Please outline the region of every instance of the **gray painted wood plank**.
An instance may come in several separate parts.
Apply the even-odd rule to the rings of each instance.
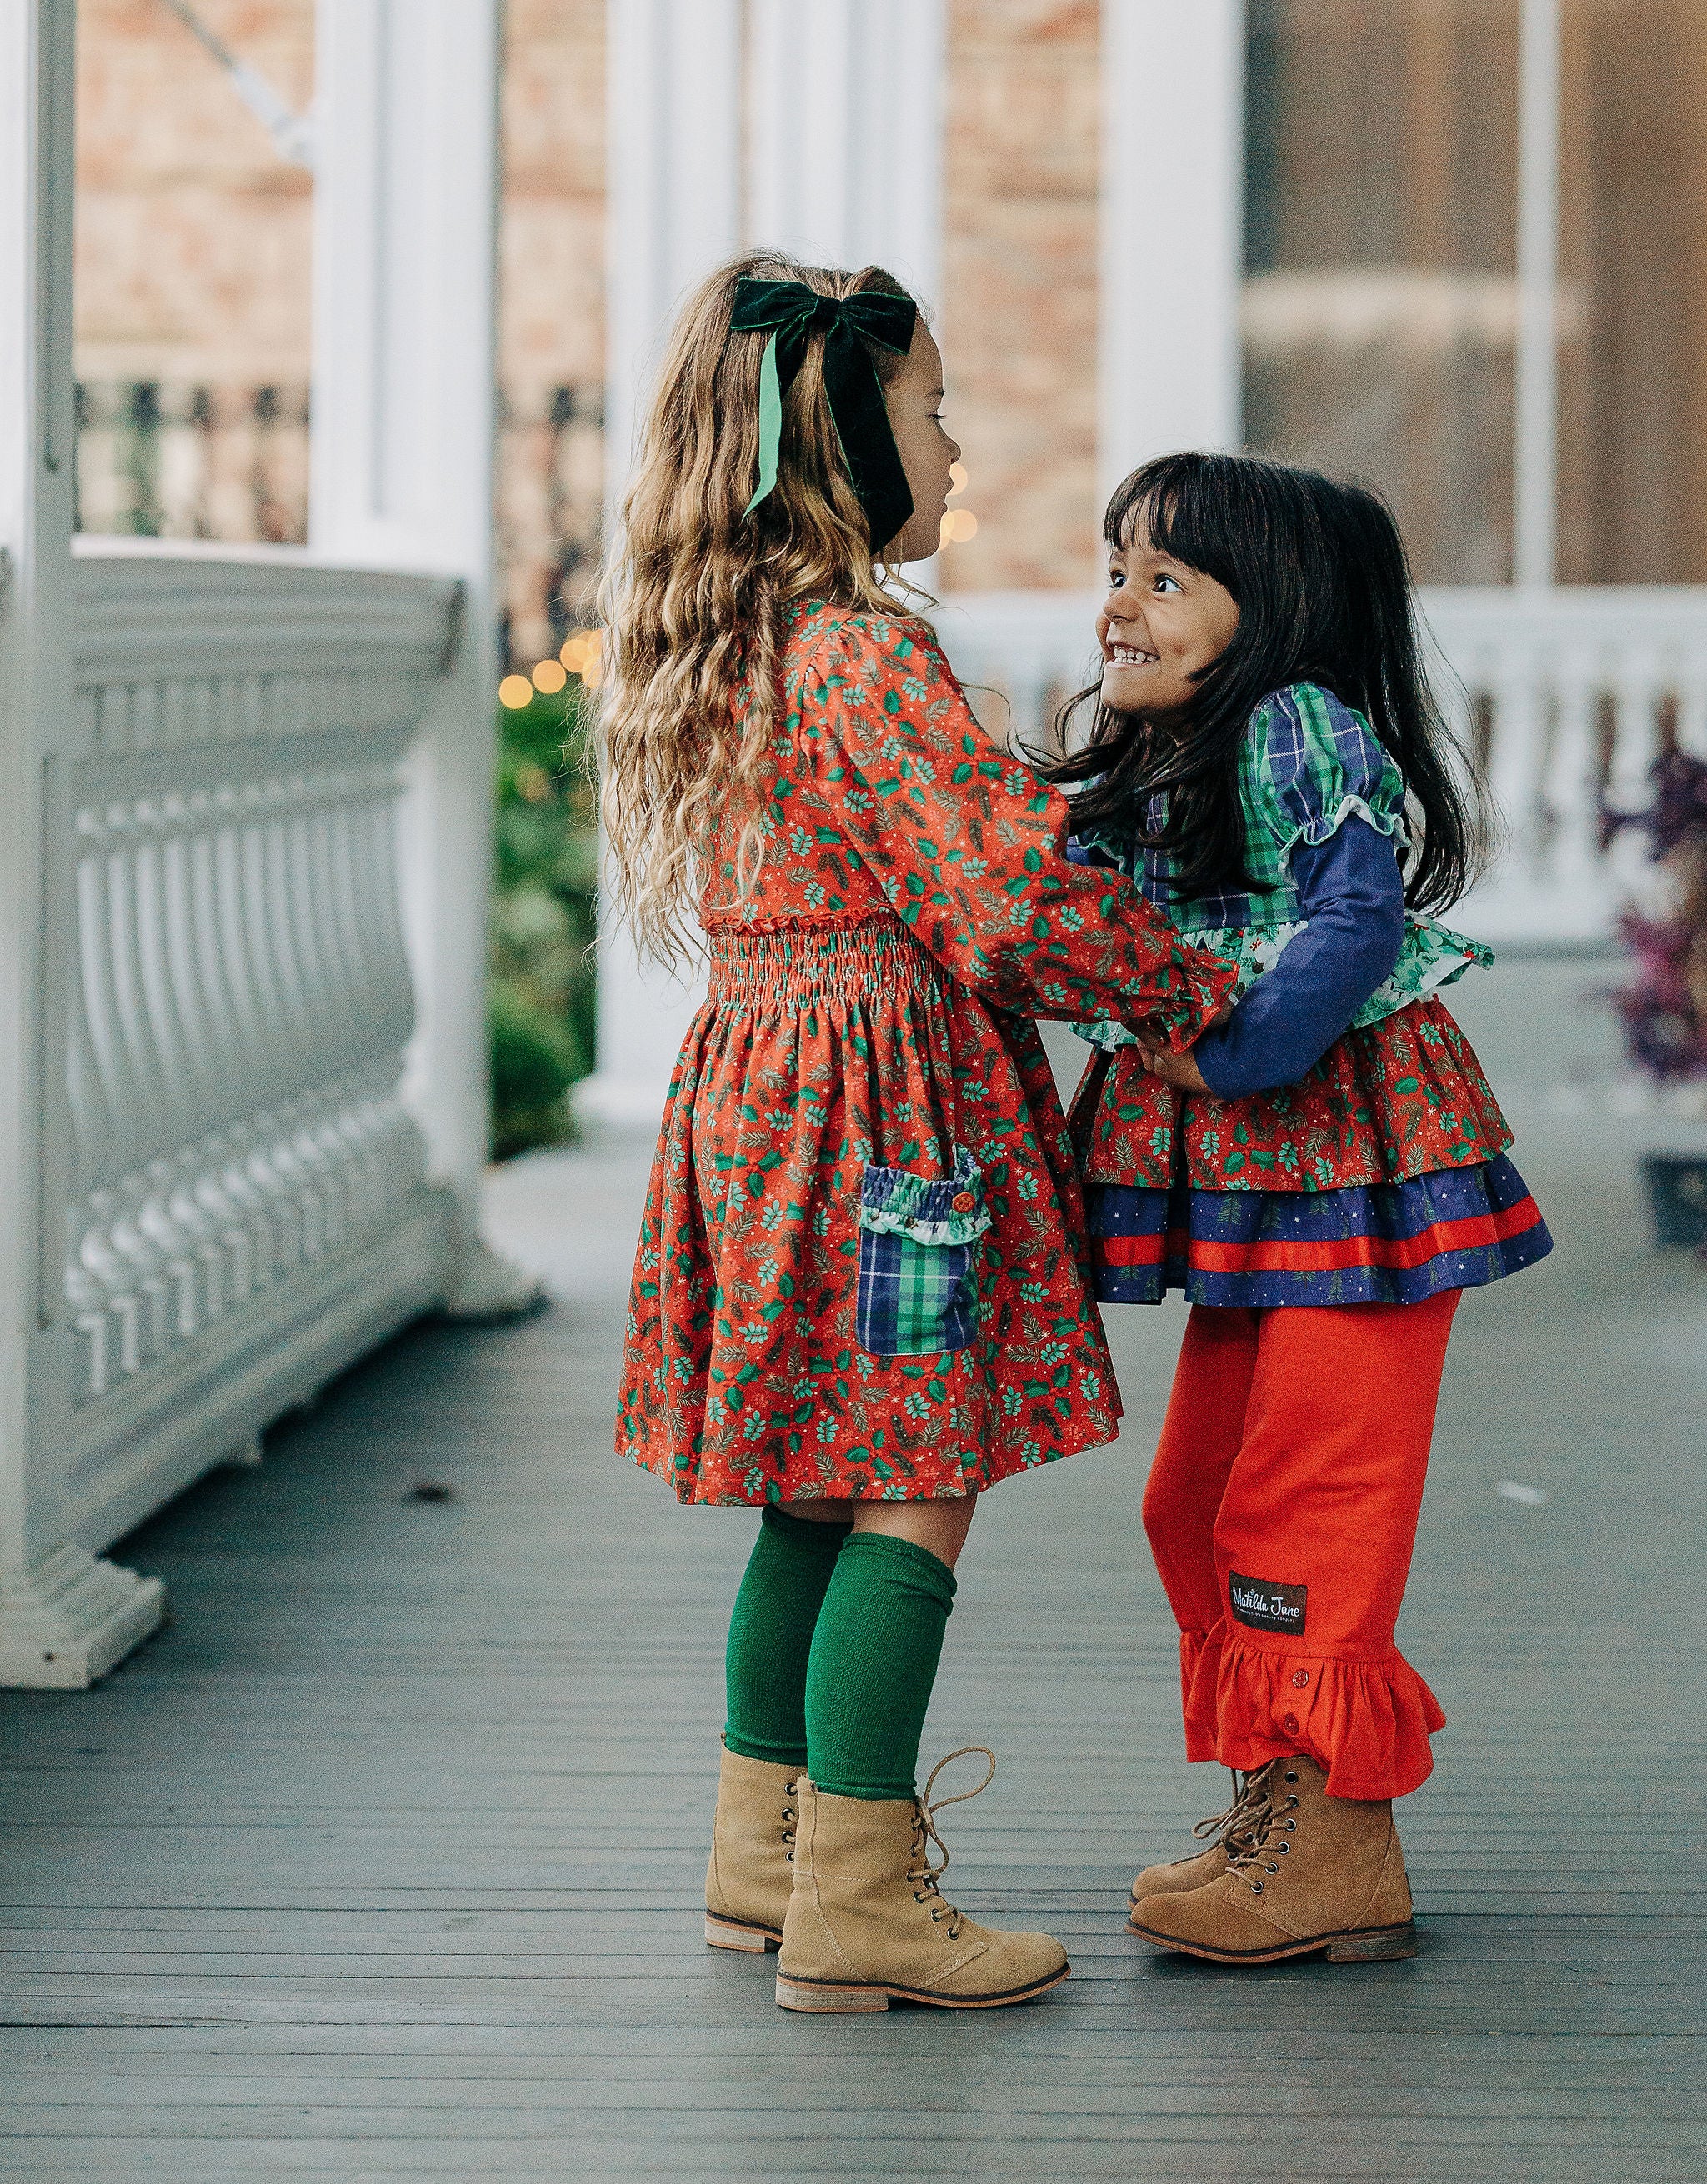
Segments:
[[[1464,1307],[1402,1638],[1448,1707],[1437,1775],[1402,1812],[1425,1938],[1414,1964],[1232,1975],[1154,1955],[1120,1929],[1125,1880],[1222,1801],[1222,1776],[1180,1761],[1174,1648],[1135,1510],[1181,1318],[1178,1307],[1111,1317],[1130,1421],[1124,1440],[992,1494],[975,1525],[926,1744],[995,1743],[999,1781],[953,1828],[955,1892],[972,1908],[1057,1926],[1077,1976],[1040,2005],[996,2018],[801,2022],[774,2010],[767,1966],[705,1952],[695,1917],[717,1750],[722,1624],[752,1530],[745,1512],[686,1512],[607,1452],[627,1240],[553,1316],[516,1330],[416,1329],[274,1437],[259,1472],[213,1477],[126,1544],[125,1557],[168,1578],[174,1625],[92,1694],[0,1694],[0,2174],[57,2180],[722,2176],[1244,2177],[1666,2181],[1707,2174],[1699,1984],[1707,1906],[1703,1712],[1693,1692],[1707,1628],[1698,1568],[1707,1525],[1707,1358],[1699,1272],[1648,1251],[1618,1127],[1526,1114],[1517,1152],[1561,1240],[1549,1265]],[[1559,968],[1492,978],[1482,1017],[1524,1068],[1569,1032]],[[644,1171],[620,1145],[573,1170],[564,1217],[622,1234]],[[1504,1477],[1546,1486],[1544,1508],[1501,1501]],[[427,1478],[454,1485],[448,1505],[404,1498]]]

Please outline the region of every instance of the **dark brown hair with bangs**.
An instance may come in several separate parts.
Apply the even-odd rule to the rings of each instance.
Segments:
[[[1367,718],[1403,777],[1415,843],[1406,880],[1406,901],[1420,911],[1444,910],[1464,894],[1486,863],[1489,833],[1486,798],[1474,766],[1441,714],[1422,661],[1411,576],[1397,523],[1375,491],[1254,455],[1185,453],[1160,458],[1132,472],[1110,499],[1103,527],[1109,544],[1124,547],[1141,532],[1152,547],[1223,584],[1239,606],[1238,630],[1226,649],[1202,675],[1185,718],[1159,725],[1102,705],[1096,685],[1078,694],[1061,715],[1062,743],[1086,705],[1096,708],[1088,742],[1046,769],[1062,785],[1085,784],[1073,800],[1078,828],[1116,827],[1169,855],[1178,889],[1186,898],[1247,884],[1237,782],[1239,750],[1252,713],[1266,697],[1296,682],[1314,682]],[[1158,791],[1166,793],[1165,819],[1148,832],[1146,817]]]

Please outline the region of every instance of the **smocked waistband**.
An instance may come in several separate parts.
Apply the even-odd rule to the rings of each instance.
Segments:
[[[714,928],[707,933],[711,1001],[749,1006],[871,1000],[903,992],[934,990],[941,984],[941,968],[895,917],[884,916],[846,923],[781,925],[762,930]]]

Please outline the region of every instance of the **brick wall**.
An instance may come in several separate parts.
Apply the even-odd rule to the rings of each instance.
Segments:
[[[266,131],[236,98],[220,69],[159,0],[78,0],[76,335],[78,376],[100,381],[192,380],[232,385],[307,382],[312,180],[276,155]],[[203,19],[301,112],[313,89],[313,0],[197,0]]]
[[[86,528],[239,539],[298,540],[305,532],[312,221],[312,178],[280,156],[212,57],[159,0],[79,0],[79,108],[75,362],[84,401],[80,454],[81,516]],[[503,114],[506,182],[500,242],[502,419],[499,504],[501,601],[517,656],[529,661],[555,647],[586,605],[597,535],[603,326],[604,0],[510,0]],[[312,98],[314,0],[195,0],[213,32],[301,112]]]
[[[503,107],[505,189],[500,248],[499,356],[505,420],[499,453],[499,549],[512,656],[524,667],[558,649],[570,627],[590,617],[602,482],[601,405],[604,348],[605,0],[508,0]]]
[[[1096,492],[1097,198],[1099,168],[1098,8],[1095,0],[950,0],[946,184],[945,288],[940,315],[950,393],[948,420],[964,448],[969,482],[964,502],[979,519],[977,536],[944,550],[941,580],[946,589],[1079,587],[1095,582],[1100,510]]]
[[[159,0],[79,0],[75,365],[80,387],[79,520],[85,529],[284,542],[301,537],[306,521],[311,183],[308,172],[278,156],[265,130],[234,95],[220,66]],[[300,113],[313,95],[313,0],[200,0],[202,17]]]
[[[85,526],[226,538],[298,538],[305,528],[312,203],[310,176],[281,158],[213,59],[159,0],[80,0],[76,360],[86,396],[81,469]],[[943,555],[945,588],[1081,585],[1095,566],[1096,0],[951,0],[944,293],[938,315],[950,361],[951,423],[965,446],[978,535]],[[498,510],[501,596],[514,659],[528,666],[588,615],[597,544],[604,313],[604,0],[509,0],[503,105],[505,165],[499,345],[503,404]],[[314,0],[194,0],[209,26],[300,112],[312,98]]]

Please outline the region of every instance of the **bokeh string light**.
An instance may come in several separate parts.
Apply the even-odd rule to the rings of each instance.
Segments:
[[[603,631],[597,628],[577,632],[565,642],[559,655],[562,666],[570,672],[577,675],[588,689],[597,690],[602,679]]]
[[[943,547],[968,541],[977,534],[979,523],[976,516],[969,509],[963,507],[949,507],[942,517],[939,541]],[[951,467],[951,502],[964,494],[968,486],[968,474],[963,464],[957,460]]]
[[[526,708],[537,694],[555,695],[563,692],[572,674],[578,677],[586,689],[597,690],[602,679],[603,632],[600,628],[578,632],[566,641],[557,658],[538,661],[529,676],[514,672],[500,681],[498,694],[501,704],[512,711]]]

